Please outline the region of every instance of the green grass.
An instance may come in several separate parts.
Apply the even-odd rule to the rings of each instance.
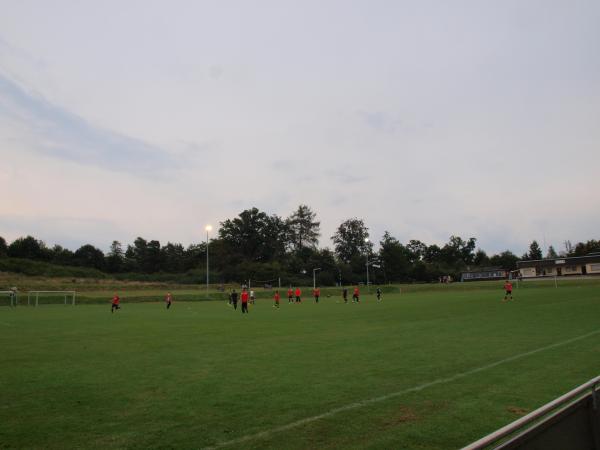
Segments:
[[[268,300],[259,300],[246,317],[221,302],[178,302],[167,312],[162,303],[124,303],[121,311],[111,315],[109,305],[56,306],[0,308],[0,393],[0,448],[201,448],[272,429],[352,403],[400,391],[465,372],[522,353],[600,330],[600,283],[596,281],[568,281],[555,288],[552,283],[523,283],[513,303],[501,303],[501,283],[459,284],[387,295],[380,305],[371,296],[361,305],[336,303],[337,297],[323,298],[321,304],[288,305],[286,299],[277,311]],[[460,447],[534,409],[600,373],[600,338],[599,334],[450,381],[345,411],[298,427],[252,439],[227,448],[322,449],[447,449]]]

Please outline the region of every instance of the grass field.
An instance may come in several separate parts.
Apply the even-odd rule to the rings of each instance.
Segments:
[[[0,308],[0,448],[202,448],[206,447],[296,449],[445,449],[458,448],[542,405],[600,373],[600,281],[570,281],[554,287],[553,283],[522,283],[514,302],[502,303],[501,282],[403,290],[403,294],[387,294],[379,305],[369,296],[360,305],[337,303],[338,298],[323,298],[321,304],[288,305],[286,299],[277,311],[268,300],[259,300],[246,317],[221,302],[178,302],[167,312],[162,303],[124,303],[121,311],[111,315],[109,305],[56,306]]]

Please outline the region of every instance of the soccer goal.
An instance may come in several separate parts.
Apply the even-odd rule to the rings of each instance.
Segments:
[[[10,290],[8,291],[0,291],[0,306],[5,306],[16,307],[18,303],[18,293],[15,291]]]
[[[76,301],[76,291],[28,291],[28,298],[27,302],[28,306],[36,306],[50,304],[61,304],[74,306]]]

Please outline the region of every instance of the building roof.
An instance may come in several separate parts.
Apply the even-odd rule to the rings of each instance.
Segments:
[[[479,268],[471,268],[460,273],[475,273],[490,272],[503,271],[507,271],[501,267],[481,267]]]
[[[588,254],[590,255],[571,257],[566,257],[550,258],[538,260],[523,260],[517,262],[517,267],[521,268],[528,267],[548,267],[594,263],[600,263],[600,254]]]

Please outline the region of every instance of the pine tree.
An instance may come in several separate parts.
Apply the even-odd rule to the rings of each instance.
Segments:
[[[290,233],[290,240],[293,248],[297,251],[301,250],[306,247],[311,248],[316,248],[320,234],[320,221],[315,221],[316,215],[308,205],[299,205],[298,209],[290,215],[286,222]]]
[[[529,249],[529,253],[528,255],[530,260],[538,260],[542,259],[542,251],[539,245],[535,239],[530,245]]]

